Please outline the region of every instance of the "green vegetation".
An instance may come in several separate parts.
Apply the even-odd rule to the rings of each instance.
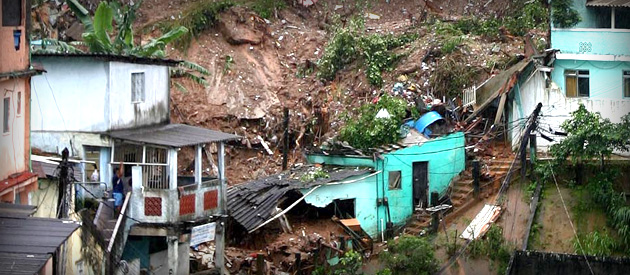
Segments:
[[[597,231],[594,231],[584,235],[579,236],[579,243],[576,238],[572,239],[573,246],[577,254],[583,254],[599,256],[610,256],[615,249],[616,245],[616,240],[612,237],[605,231],[601,232]]]
[[[468,17],[451,24],[453,29],[458,31],[462,34],[469,34],[480,35],[492,38],[498,38],[501,33],[500,27],[504,27],[511,34],[518,36],[522,36],[532,29],[539,29],[543,30],[547,29],[548,23],[548,9],[542,5],[539,1],[535,1],[526,5],[517,11],[514,15],[501,18],[479,19],[476,17]],[[455,33],[450,34],[455,36]]]
[[[356,116],[351,118],[348,116],[345,117],[345,125],[340,131],[339,136],[340,140],[348,142],[351,146],[361,149],[367,149],[376,147],[381,145],[394,143],[398,141],[400,134],[400,126],[409,111],[415,119],[419,116],[416,109],[408,107],[405,100],[387,95],[383,95],[376,104],[367,103],[361,106],[356,112]],[[390,114],[390,118],[376,118],[377,113],[384,108]]]
[[[339,264],[333,266],[319,265],[313,270],[312,275],[326,275],[330,274],[337,275],[353,275],[362,274],[358,271],[360,271],[362,264],[363,259],[360,253],[353,250],[351,250],[344,253],[343,257],[339,258]]]
[[[496,264],[496,269],[501,275],[505,271],[509,263],[513,249],[506,241],[503,236],[503,229],[497,225],[492,225],[485,235],[483,239],[477,239],[471,242],[468,247],[468,253],[473,259],[482,256],[486,256]]]
[[[286,3],[282,0],[255,0],[251,5],[251,9],[264,19],[269,19],[276,13],[280,10],[286,8]]]
[[[602,118],[599,113],[590,112],[581,104],[578,110],[571,113],[572,117],[561,125],[562,129],[568,133],[567,137],[557,144],[552,145],[550,152],[554,157],[553,166],[559,170],[568,168],[566,160],[569,160],[575,171],[576,181],[575,189],[579,191],[579,203],[574,210],[578,215],[592,209],[600,209],[605,213],[608,225],[617,232],[617,245],[610,245],[612,236],[604,232],[592,232],[584,236],[583,251],[577,251],[599,255],[609,254],[616,251],[626,253],[630,252],[630,208],[627,204],[624,194],[614,189],[614,182],[619,179],[619,171],[604,166],[605,161],[610,157],[614,149],[625,151],[630,151],[630,114],[623,117],[620,123],[616,124]],[[599,160],[599,173],[589,179],[585,186],[583,181],[586,164],[593,163],[593,160]]]
[[[84,26],[83,41],[75,43],[87,47],[89,52],[106,53],[120,55],[127,55],[152,58],[164,58],[166,54],[166,45],[175,41],[188,32],[187,28],[180,26],[172,29],[156,39],[151,39],[149,43],[139,45],[135,44],[132,27],[136,16],[136,12],[143,1],[139,1],[132,5],[121,5],[118,1],[108,2],[100,2],[92,18],[89,11],[76,0],[68,0],[67,4]],[[171,77],[184,77],[203,85],[207,84],[203,76],[210,74],[203,66],[187,61],[181,61],[176,68],[170,68]],[[84,52],[73,46],[63,42],[47,39],[48,44],[58,46],[51,51],[58,52],[68,52],[79,53]],[[46,52],[51,50],[44,48],[40,51]]]
[[[439,62],[439,66],[436,67],[434,72],[430,76],[429,80],[434,93],[437,97],[446,96],[450,98],[461,95],[461,91],[471,83],[474,78],[478,75],[479,71],[472,66],[468,66],[455,56],[447,56]]]
[[[317,168],[313,170],[308,172],[301,176],[299,180],[302,182],[311,182],[321,178],[328,178],[330,177],[328,173],[321,168]]]
[[[218,15],[223,11],[235,5],[235,3],[231,0],[213,1],[215,0],[203,0],[192,4],[183,11],[176,21],[167,21],[161,24],[163,30],[168,31],[182,27],[184,27],[190,31],[183,35],[174,45],[181,49],[187,49],[192,41],[193,38],[197,38],[204,30],[214,27],[218,20]]]
[[[380,256],[383,260],[387,268],[378,274],[432,274],[436,272],[438,268],[438,264],[434,254],[434,250],[432,246],[425,238],[410,236],[402,236],[396,241],[389,244],[388,251],[381,252]]]
[[[552,12],[551,16],[553,24],[557,27],[564,28],[569,28],[574,26],[579,23],[581,19],[578,13],[572,6],[572,0],[555,0],[551,2],[551,8]]]
[[[364,35],[364,23],[361,17],[349,20],[347,27],[342,27],[336,26],[337,30],[332,30],[333,34],[325,48],[324,54],[318,62],[318,77],[329,81],[334,79],[337,73],[351,63],[359,59],[365,69],[367,78],[372,86],[379,87],[383,85],[382,72],[392,70],[397,62],[403,55],[392,53],[394,49],[407,44],[417,39],[417,34],[404,34],[399,36],[378,34]]]

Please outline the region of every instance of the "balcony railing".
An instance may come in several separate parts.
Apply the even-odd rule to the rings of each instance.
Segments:
[[[216,179],[212,179],[199,183],[195,183],[173,189],[154,189],[142,188],[135,184],[132,188],[132,197],[130,203],[130,213],[133,218],[142,222],[151,223],[174,223],[184,221],[192,221],[207,218],[211,215],[218,213],[218,207],[219,187],[220,181]]]

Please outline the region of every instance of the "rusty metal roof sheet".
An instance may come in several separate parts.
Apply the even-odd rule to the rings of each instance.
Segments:
[[[66,53],[46,52],[44,53],[33,53],[32,56],[36,58],[39,57],[61,57],[65,58],[69,57],[78,58],[90,58],[107,61],[114,61],[130,63],[153,65],[171,66],[175,66],[181,62],[180,60],[167,59],[155,58],[141,57],[129,55],[120,55],[108,53]]]
[[[13,215],[4,211],[0,211],[0,254],[0,274],[37,274],[55,251],[79,226],[77,222],[65,220],[42,218],[37,218]]]
[[[182,124],[168,124],[156,126],[139,128],[132,129],[111,131],[107,134],[112,138],[150,144],[166,146],[179,148],[180,147],[216,142],[240,139],[239,136],[234,135],[208,129]]]
[[[343,180],[349,177],[368,174],[371,170],[362,170],[349,168],[332,170],[328,172],[329,177],[317,179],[311,182],[303,182],[299,179],[307,173],[312,170],[312,166],[303,168],[275,175],[234,186],[229,187],[227,191],[227,203],[230,217],[231,216],[248,231],[253,230],[259,225],[271,218],[274,210],[277,206],[280,200],[290,191],[307,188]]]
[[[587,1],[586,6],[597,7],[623,7],[630,8],[630,0],[591,0]]]

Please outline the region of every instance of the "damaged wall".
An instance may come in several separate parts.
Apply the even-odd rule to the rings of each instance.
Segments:
[[[451,180],[465,168],[465,140],[463,132],[457,132],[446,136],[429,140],[418,146],[412,146],[384,155],[384,160],[379,159],[375,161],[365,157],[309,155],[308,162],[350,166],[368,166],[368,160],[373,164],[369,165],[381,173],[350,183],[322,186],[305,198],[306,202],[318,207],[324,207],[336,199],[355,199],[355,214],[363,229],[372,237],[376,237],[380,234],[381,220],[387,222],[387,206],[377,206],[377,199],[384,197],[383,192],[388,199],[390,221],[395,225],[403,225],[413,213],[412,167],[414,162],[428,161],[429,192],[437,192],[441,195],[445,194]],[[389,171],[401,171],[401,189],[389,190]],[[305,195],[308,190],[301,190]]]
[[[619,123],[621,118],[630,111],[630,98],[623,98],[622,91],[623,82],[622,71],[630,69],[630,62],[609,62],[591,61],[557,60],[552,75],[553,82],[550,88],[545,88],[545,77],[543,72],[536,72],[528,81],[514,89],[514,99],[510,108],[509,121],[510,128],[520,123],[525,123],[524,118],[531,114],[540,101],[543,105],[539,122],[541,128],[546,130],[561,131],[560,125],[566,120],[570,118],[570,113],[578,109],[579,105],[583,104],[589,111],[601,113],[602,117],[610,119],[614,123]],[[566,97],[564,86],[564,69],[590,70],[590,97]],[[557,136],[552,136],[556,141],[550,142],[541,138],[537,139],[538,150],[547,151],[551,145],[559,140]],[[519,142],[520,128],[514,128],[511,134],[513,147]]]
[[[141,64],[118,62],[110,62],[109,67],[109,96],[108,100],[109,108],[109,130],[120,129],[125,129],[169,122],[169,74],[167,66]],[[144,73],[144,99],[136,102],[132,102],[132,73]]]

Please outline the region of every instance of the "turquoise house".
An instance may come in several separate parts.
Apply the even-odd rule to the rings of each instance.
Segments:
[[[445,136],[425,141],[421,143],[385,153],[368,156],[323,154],[311,154],[307,156],[309,162],[321,164],[351,167],[367,167],[372,169],[376,172],[368,176],[358,176],[346,179],[338,184],[321,186],[305,197],[306,203],[319,207],[324,207],[336,200],[351,200],[354,204],[354,212],[356,219],[361,223],[361,228],[373,238],[379,238],[384,230],[404,225],[411,217],[416,207],[425,208],[438,202],[432,200],[430,194],[435,192],[441,197],[446,196],[449,185],[453,178],[465,169],[465,138],[463,132],[457,132]],[[303,189],[301,193],[306,194],[312,189]]]
[[[592,111],[600,111],[604,117],[617,120],[629,111],[630,89],[630,1],[588,0],[573,0],[573,8],[579,13],[581,20],[577,25],[571,28],[559,28],[552,25],[551,34],[551,48],[559,50],[556,54],[551,75],[552,80],[567,99],[580,101]],[[587,102],[592,99],[598,102]]]

